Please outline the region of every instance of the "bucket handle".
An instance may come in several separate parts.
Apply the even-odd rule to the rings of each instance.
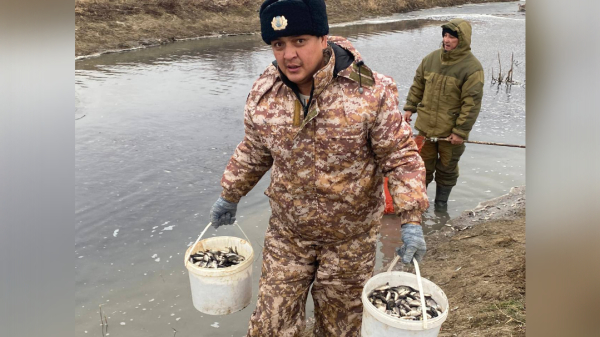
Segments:
[[[209,222],[208,224],[201,233],[197,239],[191,247],[195,247],[205,233],[212,224],[212,222]],[[237,225],[237,226],[245,237],[248,242],[250,242],[249,238],[248,237],[239,225],[237,221],[235,221],[234,224]],[[189,253],[190,254],[186,253],[185,260],[185,266],[187,267],[189,261],[189,257],[191,253],[191,250],[189,250]]]
[[[424,293],[422,283],[419,267],[417,260],[413,257],[413,262],[415,267],[415,271],[417,276],[417,281],[420,293],[421,304],[422,308],[423,328],[427,330],[427,313],[426,309]]]
[[[422,283],[419,266],[417,260],[413,257],[412,261],[415,267],[415,273],[417,277],[417,282],[420,294],[421,305],[422,307],[423,328],[427,330],[427,315],[424,295]],[[388,268],[387,273],[391,272],[393,268],[396,264],[400,258],[400,256],[396,255],[390,266]]]

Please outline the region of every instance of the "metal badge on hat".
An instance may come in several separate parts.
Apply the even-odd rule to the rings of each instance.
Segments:
[[[271,23],[272,27],[275,31],[285,29],[287,25],[287,21],[285,17],[283,16],[278,16],[274,17]]]

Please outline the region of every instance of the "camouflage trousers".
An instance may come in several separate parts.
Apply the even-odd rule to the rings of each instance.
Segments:
[[[448,186],[452,186],[456,185],[459,174],[458,162],[465,150],[465,144],[453,145],[449,142],[444,141],[434,142],[426,141],[421,149],[420,154],[424,162],[426,170],[426,184],[429,184],[434,178],[434,172],[435,174],[435,180],[437,184]]]
[[[305,306],[309,290],[312,284],[311,293],[314,301],[315,319],[315,336],[324,337],[359,337],[362,320],[362,309],[361,297],[363,286],[373,273],[375,259],[378,225],[372,227],[371,231],[331,244],[320,244],[314,241],[306,241],[289,231],[283,222],[272,216],[265,237],[262,272],[260,281],[257,305],[249,323],[248,337],[290,337],[299,336],[305,328]]]

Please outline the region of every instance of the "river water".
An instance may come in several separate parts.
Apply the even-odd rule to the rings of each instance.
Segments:
[[[75,336],[102,336],[98,306],[108,318],[108,336],[244,336],[249,318],[255,306],[262,257],[260,253],[270,213],[267,198],[263,194],[269,182],[268,173],[239,205],[238,218],[255,249],[253,302],[242,311],[226,316],[209,316],[196,311],[192,304],[187,271],[183,264],[183,253],[207,224],[209,209],[221,191],[219,182],[225,165],[243,136],[243,106],[252,83],[273,59],[272,53],[257,35],[194,40],[125,53],[111,54],[76,61],[75,105],[76,143],[76,229],[75,249],[76,287]],[[455,17],[463,17],[473,25],[472,49],[483,65],[486,77],[485,93],[480,116],[471,133],[471,140],[525,144],[525,14],[517,12],[517,4],[513,2],[430,9],[331,27],[331,34],[348,37],[372,69],[391,76],[397,81],[402,105],[417,67],[423,57],[441,45],[441,23]],[[525,149],[468,144],[460,163],[461,176],[451,195],[447,214],[438,214],[430,208],[423,217],[426,231],[438,229],[453,217],[485,200],[505,194],[514,186],[525,185]],[[384,216],[375,269],[380,270],[390,262],[400,241],[399,226],[391,216]],[[509,88],[490,84],[492,67],[497,75],[499,53],[504,73],[510,66],[511,52],[515,61],[513,79],[520,83]],[[209,229],[206,235],[243,235],[231,226],[217,230]],[[428,190],[431,201],[436,193],[434,182]],[[313,314],[310,297],[306,314]]]

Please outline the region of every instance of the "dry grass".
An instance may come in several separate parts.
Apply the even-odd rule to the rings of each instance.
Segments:
[[[176,40],[218,34],[229,34],[252,33],[259,31],[258,11],[263,0],[75,0],[75,46],[77,56],[118,49],[124,49],[168,43]],[[368,17],[379,16],[437,6],[448,6],[469,3],[496,1],[500,0],[331,0],[326,0],[330,24],[356,20]]]
[[[468,336],[475,332],[480,336],[515,336],[524,337],[526,328],[525,287],[525,210],[522,209],[515,220],[491,221],[480,224],[446,241],[441,234],[437,239],[429,238],[428,243],[432,248],[424,269],[424,275],[443,288],[448,297],[450,305],[450,312],[439,337]]]

